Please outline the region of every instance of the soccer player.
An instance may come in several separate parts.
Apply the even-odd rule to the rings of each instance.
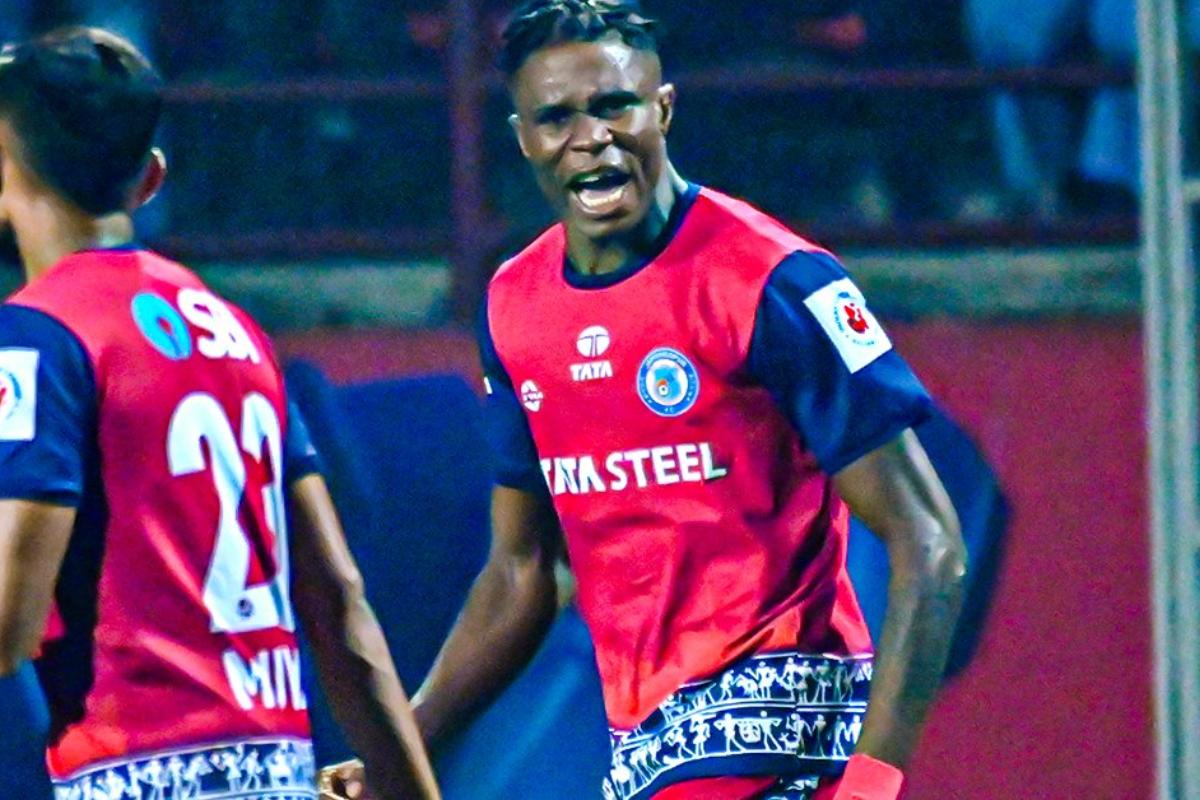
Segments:
[[[0,672],[9,673],[40,649],[35,665],[53,716],[46,763],[60,798],[316,798],[317,788],[295,630],[298,622],[308,631],[321,677],[382,798],[436,798],[438,794],[414,721],[346,544],[302,422],[286,400],[282,376],[265,335],[247,315],[211,292],[192,272],[134,243],[130,212],[152,196],[164,177],[164,161],[152,142],[161,112],[160,79],[130,43],[102,30],[70,27],[4,50],[0,60],[0,225],[14,235],[29,283],[0,307]]]
[[[953,508],[911,428],[926,418],[931,402],[835,257],[745,203],[682,179],[668,158],[665,139],[675,119],[675,89],[663,80],[653,24],[634,3],[614,0],[532,0],[521,6],[505,32],[501,61],[516,110],[511,119],[518,143],[561,221],[501,267],[489,285],[481,343],[500,476],[492,498],[493,546],[465,608],[414,703],[424,735],[434,743],[502,689],[531,658],[554,616],[560,531],[577,584],[579,606],[594,640],[614,752],[605,798],[736,800],[752,798],[893,800],[941,676],[959,606],[965,556]],[[893,570],[886,625],[875,655],[845,567],[849,513],[853,512],[887,543]]]

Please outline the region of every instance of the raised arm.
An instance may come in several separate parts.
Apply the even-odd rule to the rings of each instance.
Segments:
[[[333,712],[351,744],[364,761],[367,783],[376,797],[433,800],[440,795],[409,704],[399,680],[383,634],[364,594],[362,578],[348,549],[336,512],[322,477],[310,474],[291,482],[289,493],[292,527],[293,601],[315,657],[318,673]]]
[[[877,652],[866,721],[855,752],[902,769],[911,756],[930,705],[941,681],[961,603],[966,554],[955,511],[923,448],[910,429],[891,442],[862,457],[836,474],[834,484],[852,512],[886,543],[891,570],[886,617]]]
[[[433,743],[464,724],[514,679],[536,653],[557,612],[557,592],[553,567],[561,552],[559,527],[547,494],[497,486],[493,491],[491,511],[492,543],[487,563],[475,581],[464,608],[418,694],[414,698],[417,717],[427,741]]]

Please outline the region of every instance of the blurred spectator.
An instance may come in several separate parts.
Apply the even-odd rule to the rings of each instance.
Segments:
[[[680,115],[721,119],[721,125],[696,133],[683,127],[672,139],[681,165],[697,178],[736,193],[752,194],[770,210],[792,219],[820,225],[882,224],[987,214],[976,183],[979,115],[964,111],[962,95],[934,90],[829,91],[782,94],[774,90],[739,91],[735,85],[693,93],[683,80]],[[770,0],[749,5],[710,0],[686,5],[649,3],[651,13],[662,13],[667,36],[664,52],[669,73],[725,67],[731,73],[762,72],[782,68],[822,70],[847,68],[896,69],[940,65],[965,61],[959,0],[927,5],[918,16],[904,0],[816,0],[802,4]]]
[[[1090,100],[1081,137],[1071,134],[1078,126],[1067,97],[1061,92],[1030,92],[998,91],[991,99],[995,141],[1006,186],[1017,209],[1051,220],[1063,213],[1070,199],[1084,212],[1133,211],[1139,186],[1138,121],[1135,90],[1109,87],[1096,91]],[[973,54],[984,67],[1042,67],[1061,63],[1082,36],[1108,65],[1132,67],[1136,57],[1135,0],[967,0],[966,27]],[[1200,1],[1185,0],[1187,39],[1195,47],[1200,16]]]
[[[995,213],[985,198],[975,157],[976,103],[973,96],[936,89],[881,90],[868,96],[862,115],[871,128],[876,169],[865,174],[854,187],[852,199],[859,204],[880,203],[875,221],[919,222],[934,219],[988,217]],[[800,26],[801,39],[841,48],[853,66],[881,70],[943,66],[966,61],[966,48],[960,32],[961,0],[923,4],[920,14],[914,14],[912,3],[899,0],[825,0],[826,16]]]

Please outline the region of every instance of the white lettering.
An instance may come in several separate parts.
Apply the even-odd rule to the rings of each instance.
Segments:
[[[602,471],[598,456],[589,455],[560,457],[541,459],[539,463],[548,487],[554,496],[566,494],[579,495],[623,491],[633,486],[643,489],[653,486],[667,486],[680,483],[700,483],[728,476],[729,469],[717,463],[711,443],[684,443],[608,453],[604,458]]]
[[[576,494],[580,493],[576,472],[578,461],[575,457],[555,458],[555,483],[553,493],[558,496],[564,493]]]
[[[606,460],[606,468],[613,480],[610,486],[612,491],[623,491],[628,485],[628,476],[621,464],[625,454],[619,452],[610,453]]]
[[[680,482],[680,476],[671,471],[677,467],[674,460],[675,448],[670,446],[654,447],[651,451],[652,463],[656,482],[660,485],[669,485]]]
[[[577,382],[598,380],[613,377],[613,369],[610,361],[598,361],[571,365],[570,370],[573,380]]]
[[[695,444],[680,444],[677,449],[677,454],[681,480],[685,482],[701,482],[703,478],[703,473],[699,471],[700,459],[698,455],[699,447]]]
[[[725,477],[728,473],[728,468],[717,466],[714,459],[710,444],[703,442],[700,446],[701,457],[704,480],[713,480]]]
[[[298,649],[285,646],[275,648],[277,662],[281,662],[282,671],[286,677],[287,681],[288,695],[291,699],[293,708],[305,711],[308,707],[306,694],[303,689],[300,654]]]
[[[285,708],[304,710],[308,707],[302,684],[300,654],[296,648],[285,645],[269,650],[258,651],[249,661],[244,661],[237,651],[232,649],[225,651],[222,659],[228,683],[235,698],[243,710],[253,710],[257,703],[266,709]]]
[[[231,649],[224,653],[223,660],[228,682],[241,708],[249,711],[255,707],[254,698],[261,695],[261,704],[268,709],[274,709],[276,705],[270,673],[270,660],[268,651],[261,651],[248,662],[244,662],[236,651]]]
[[[638,488],[647,488],[648,482],[645,467],[645,461],[650,455],[650,450],[646,449],[641,449],[626,452],[625,457],[633,466],[636,481]]]
[[[185,318],[194,325],[206,331],[209,335],[198,339],[198,349],[205,356],[212,359],[229,358],[236,360],[250,360],[256,364],[261,362],[261,357],[245,329],[225,304],[209,292],[185,287],[179,291],[178,304]]]
[[[581,492],[585,494],[591,492],[606,492],[606,487],[597,471],[593,458],[590,456],[585,456],[580,459],[579,466],[579,480]]]

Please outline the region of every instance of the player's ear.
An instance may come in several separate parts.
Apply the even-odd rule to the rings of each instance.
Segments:
[[[676,89],[673,83],[666,83],[659,87],[657,95],[656,102],[659,112],[659,127],[664,136],[668,133],[674,118],[676,95]]]
[[[529,151],[525,143],[523,138],[519,115],[515,112],[509,115],[508,120],[509,124],[513,131],[522,155],[527,158],[529,157]]]
[[[160,148],[153,147],[146,166],[131,198],[131,210],[141,207],[147,203],[157,194],[164,182],[167,170],[165,156]]]

